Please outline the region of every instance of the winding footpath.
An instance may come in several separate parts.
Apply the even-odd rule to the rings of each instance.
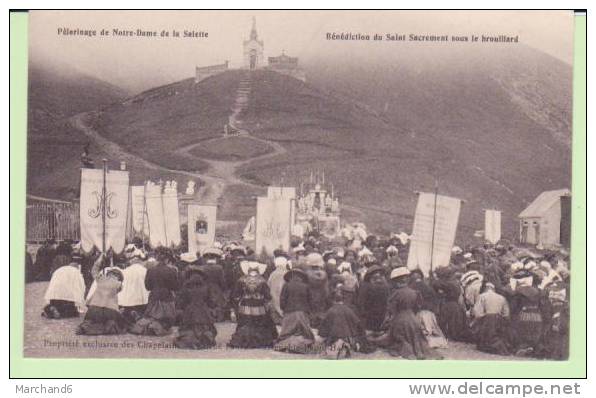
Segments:
[[[264,187],[242,178],[237,175],[237,171],[242,167],[252,162],[272,158],[283,155],[288,151],[278,142],[253,136],[248,130],[243,127],[243,123],[239,117],[241,112],[247,107],[251,86],[250,73],[239,83],[236,98],[229,120],[229,125],[238,132],[236,135],[254,140],[269,146],[273,149],[271,152],[248,159],[233,161],[215,160],[198,157],[192,154],[192,150],[206,143],[227,139],[228,137],[222,136],[200,141],[177,149],[175,153],[193,160],[201,161],[209,164],[206,172],[200,173],[183,170],[171,169],[145,159],[135,154],[129,152],[118,144],[109,140],[87,123],[88,118],[97,112],[86,112],[78,114],[70,118],[70,124],[99,145],[109,156],[126,162],[132,166],[139,166],[160,172],[164,172],[192,178],[203,182],[196,194],[196,199],[202,203],[215,204],[220,203],[226,187],[230,185],[242,185],[262,188]],[[363,212],[359,207],[343,203],[344,208],[361,216]]]
[[[245,77],[240,81],[231,115],[229,117],[229,125],[239,133],[235,135],[251,139],[271,147],[273,151],[253,158],[237,161],[228,161],[207,159],[198,157],[192,154],[192,150],[208,142],[223,140],[229,138],[224,136],[204,140],[179,148],[175,153],[191,159],[207,163],[209,167],[205,173],[199,173],[183,170],[171,169],[145,159],[126,150],[116,143],[107,139],[86,122],[94,112],[88,112],[77,114],[70,119],[71,125],[96,142],[106,152],[112,157],[122,160],[131,165],[139,165],[148,169],[175,174],[201,180],[205,184],[201,185],[196,195],[198,200],[203,203],[219,203],[227,185],[247,185],[262,188],[262,186],[243,179],[236,174],[237,170],[241,167],[255,161],[271,158],[285,154],[287,151],[283,146],[276,142],[251,135],[249,131],[242,127],[242,122],[239,117],[241,112],[247,107],[251,89],[251,76],[248,72]]]

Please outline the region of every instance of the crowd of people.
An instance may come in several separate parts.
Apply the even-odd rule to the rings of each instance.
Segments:
[[[401,236],[379,237],[362,233],[333,242],[314,232],[303,238],[292,240],[289,251],[277,250],[270,256],[257,256],[251,249],[236,242],[217,243],[199,253],[163,248],[150,249],[139,238],[128,244],[122,254],[82,253],[74,242],[48,242],[38,250],[35,262],[29,261],[28,280],[49,280],[42,316],[49,320],[83,316],[75,333],[86,335],[122,334],[173,336],[175,346],[182,349],[207,349],[215,346],[219,322],[234,322],[237,326],[226,346],[233,348],[266,348],[298,354],[314,353],[334,358],[349,358],[353,352],[369,353],[382,349],[394,356],[410,359],[441,359],[440,349],[455,341],[475,344],[478,350],[492,354],[554,359],[567,359],[569,334],[569,280],[568,251],[558,250],[537,252],[515,246],[506,241],[453,249],[450,265],[433,268],[428,275],[405,266],[409,243]]]

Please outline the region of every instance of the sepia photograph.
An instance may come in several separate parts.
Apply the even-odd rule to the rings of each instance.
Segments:
[[[29,358],[247,359],[565,361],[570,357],[570,289],[576,288],[570,258],[572,198],[572,114],[574,11],[384,11],[378,10],[220,11],[29,11],[27,142],[23,356]]]

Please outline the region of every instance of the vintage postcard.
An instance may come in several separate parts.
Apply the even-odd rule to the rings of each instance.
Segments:
[[[571,295],[576,265],[570,261],[572,199],[571,175],[573,46],[574,20],[572,11],[30,11],[29,38],[24,329],[25,358],[353,359],[527,361],[566,361],[569,357]]]

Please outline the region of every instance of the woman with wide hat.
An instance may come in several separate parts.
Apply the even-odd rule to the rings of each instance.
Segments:
[[[374,351],[375,347],[367,341],[364,325],[354,309],[345,303],[343,297],[345,291],[350,291],[353,287],[338,285],[333,294],[333,304],[327,312],[321,322],[318,332],[319,336],[324,338],[326,348],[331,349],[325,352],[328,358],[330,353],[333,353],[333,359],[350,358],[352,351],[359,351],[367,353]]]
[[[508,288],[504,289],[504,293],[509,295],[509,301],[511,309],[511,320],[512,342],[516,349],[516,355],[521,356],[541,356],[543,353],[542,343],[544,330],[543,314],[544,297],[541,292],[537,287],[540,282],[531,270],[532,264],[530,266],[517,270],[512,277]]]
[[[176,319],[175,294],[174,293],[178,288],[178,271],[173,265],[176,261],[171,251],[167,249],[162,249],[158,254],[157,265],[147,270],[145,281],[145,287],[150,292],[147,306],[142,318],[138,319],[130,330],[132,334],[153,335],[160,336],[169,334]]]
[[[294,268],[287,271],[283,277],[286,283],[283,286],[280,297],[280,307],[283,313],[280,335],[275,345],[275,350],[297,353],[307,353],[316,339],[311,329],[310,324],[309,314],[312,309],[312,299],[308,284],[308,276],[304,271],[298,268]]]
[[[206,281],[208,277],[202,269],[189,269],[187,277],[176,299],[178,307],[182,312],[178,334],[174,341],[175,347],[186,349],[205,349],[215,346],[217,331],[214,325],[214,319],[213,314],[216,306],[210,286]]]
[[[240,265],[243,275],[238,280],[232,294],[232,301],[234,306],[237,319],[237,327],[228,345],[234,348],[261,348],[273,346],[274,341],[278,336],[277,330],[269,312],[269,307],[271,299],[270,291],[265,279],[262,276],[267,267],[266,264],[250,261],[243,261]]]
[[[312,308],[310,314],[311,325],[316,328],[317,328],[320,322],[330,305],[329,300],[329,287],[327,274],[324,269],[324,262],[323,257],[318,253],[314,252],[307,255],[305,261],[305,270],[308,277],[308,281],[312,304]]]
[[[366,329],[379,334],[382,330],[382,326],[386,313],[389,290],[388,284],[386,278],[386,269],[378,265],[373,265],[365,272],[358,294],[358,309]]]
[[[460,283],[455,274],[455,269],[451,266],[438,268],[435,272],[436,277],[431,283],[432,288],[437,292],[438,302],[438,307],[437,320],[440,328],[448,340],[467,342],[471,340],[471,335],[464,307],[460,302],[462,301],[462,288]]]
[[[443,357],[435,352],[429,347],[428,343],[423,334],[420,323],[415,314],[416,309],[420,302],[420,293],[409,287],[410,277],[410,271],[404,267],[393,269],[389,278],[394,282],[395,288],[391,294],[388,304],[388,310],[392,315],[389,330],[387,345],[390,354],[408,359],[439,359]]]
[[[199,267],[205,272],[206,281],[210,286],[213,293],[213,298],[217,304],[216,313],[216,321],[221,322],[226,318],[227,314],[226,306],[227,302],[225,294],[226,285],[224,271],[222,264],[223,251],[217,247],[212,247],[204,250],[202,256],[203,264]]]

